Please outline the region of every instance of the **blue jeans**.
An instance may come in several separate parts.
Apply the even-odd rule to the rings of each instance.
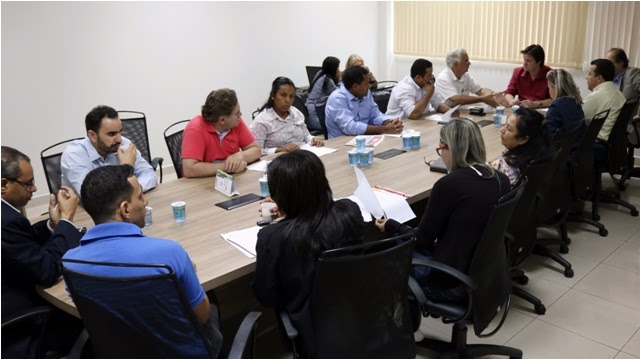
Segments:
[[[427,281],[431,271],[431,267],[421,266],[415,266],[412,271],[412,275],[420,285],[426,296],[435,301],[455,302],[466,301],[467,297],[467,292],[464,285],[459,285],[452,288],[440,288],[435,286]],[[418,249],[414,251],[413,256],[414,259],[431,259],[432,257],[428,251]]]

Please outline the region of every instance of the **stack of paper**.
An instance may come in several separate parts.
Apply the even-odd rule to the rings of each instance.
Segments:
[[[256,247],[258,231],[262,228],[258,226],[248,228],[244,229],[223,234],[220,235],[227,241],[239,250],[244,254],[251,258],[255,258],[256,252],[255,247]]]
[[[404,196],[379,189],[373,190],[363,172],[359,169],[355,167],[354,168],[358,182],[358,187],[354,193],[358,200],[356,202],[360,205],[361,209],[365,209],[369,215],[378,219],[383,217],[393,219],[401,223],[408,221],[416,217],[406,200]],[[363,218],[367,221],[367,215],[363,212]]]

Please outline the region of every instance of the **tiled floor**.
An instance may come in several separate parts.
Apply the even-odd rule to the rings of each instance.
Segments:
[[[530,279],[525,288],[540,299],[547,308],[546,314],[539,316],[534,313],[530,304],[518,298],[514,298],[511,310],[505,324],[497,334],[488,339],[478,339],[469,331],[469,342],[483,342],[509,345],[521,349],[526,359],[562,359],[571,358],[594,359],[640,359],[640,217],[631,217],[628,210],[605,204],[601,207],[601,221],[609,231],[608,237],[601,237],[587,225],[569,224],[569,235],[572,241],[566,258],[572,263],[575,273],[574,278],[564,278],[560,266],[549,260],[533,255],[523,267]],[[425,336],[450,339],[451,326],[430,318],[422,321],[421,330]],[[640,206],[640,180],[634,179],[623,194],[623,198],[636,206]],[[421,349],[417,358],[437,358],[436,354]]]

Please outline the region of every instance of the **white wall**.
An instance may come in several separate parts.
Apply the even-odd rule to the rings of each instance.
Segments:
[[[165,167],[173,168],[161,133],[169,124],[197,115],[209,91],[228,86],[237,91],[244,118],[250,121],[252,112],[265,101],[274,78],[283,75],[290,77],[298,86],[308,85],[304,65],[319,65],[326,56],[333,55],[345,62],[348,54],[359,53],[373,70],[378,67],[378,31],[376,27],[380,5],[375,2],[2,2],[2,126],[2,144],[18,148],[32,158],[39,197],[48,191],[39,156],[42,149],[56,142],[85,135],[84,116],[94,105],[105,104],[115,108],[144,111],[148,119],[152,155],[165,157]]]

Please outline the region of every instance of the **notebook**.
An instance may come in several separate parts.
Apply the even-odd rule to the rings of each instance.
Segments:
[[[430,165],[430,171],[441,173],[448,173],[448,172],[447,168],[442,159],[440,156],[437,160],[433,161]]]

